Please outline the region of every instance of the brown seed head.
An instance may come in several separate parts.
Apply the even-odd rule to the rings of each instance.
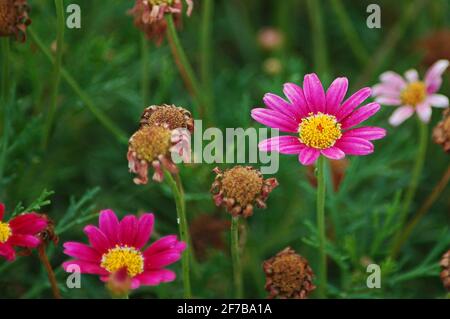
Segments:
[[[169,105],[165,104],[160,106],[154,105],[146,108],[142,114],[140,122],[141,126],[151,126],[157,124],[167,124],[169,129],[172,130],[179,128],[186,128],[192,133],[194,125],[193,119],[191,113],[182,107],[178,107],[174,105]]]
[[[442,257],[440,264],[442,268],[442,270],[440,274],[441,279],[445,288],[448,291],[450,291],[450,250],[448,250]]]
[[[307,298],[308,294],[316,288],[312,283],[313,272],[309,265],[307,260],[301,256],[297,254],[289,246],[275,256],[264,262],[263,267],[266,277],[266,290],[270,292],[270,298],[276,298],[303,299]]]
[[[26,28],[31,22],[28,16],[29,7],[26,0],[0,0],[0,36],[15,36],[16,39],[21,42],[24,42],[26,38]]]
[[[145,161],[150,162],[157,159],[159,155],[164,155],[168,154],[171,146],[171,131],[164,127],[160,126],[146,126],[139,130],[130,138],[129,145],[130,150],[136,153],[138,158]]]
[[[228,198],[233,198],[238,205],[245,206],[253,202],[261,191],[263,184],[263,179],[261,173],[253,168],[237,166],[224,172],[222,182],[222,188],[224,192],[224,196]]]
[[[450,153],[450,110],[448,107],[443,113],[443,118],[436,126],[433,131],[433,139],[435,143],[441,145],[443,148],[445,152]]]

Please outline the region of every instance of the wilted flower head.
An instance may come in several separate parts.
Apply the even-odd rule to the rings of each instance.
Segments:
[[[269,298],[298,299],[306,299],[308,296],[315,288],[312,282],[314,274],[306,259],[299,255],[291,248],[287,247],[275,256],[264,262],[263,267],[266,277],[265,289],[270,293]]]
[[[253,210],[255,205],[260,208],[266,208],[265,202],[270,192],[279,184],[275,178],[264,179],[260,171],[250,166],[236,166],[223,172],[217,167],[213,171],[216,175],[215,180],[212,185],[211,190],[216,205],[226,207],[227,211],[234,216],[242,215],[247,218],[253,214]]]
[[[163,268],[181,259],[182,252],[186,249],[186,244],[177,240],[177,236],[173,235],[162,237],[146,248],[144,248],[150,238],[154,223],[154,215],[150,213],[143,214],[138,218],[133,215],[127,215],[120,222],[112,210],[105,210],[100,213],[99,220],[99,227],[92,225],[85,226],[84,230],[89,240],[89,245],[76,242],[65,242],[64,247],[64,253],[76,259],[63,263],[63,267],[67,271],[73,270],[72,266],[78,266],[81,273],[98,275],[102,281],[106,282],[109,289],[114,293],[124,292],[128,288],[135,289],[142,285],[154,286],[164,282],[172,282],[176,276],[174,272]]]
[[[0,0],[0,36],[14,36],[18,41],[23,42],[26,40],[26,28],[31,22],[28,16],[29,7],[26,0]]]
[[[423,59],[423,63],[428,66],[432,65],[436,61],[442,59],[450,60],[450,28],[435,31],[422,40],[421,40],[419,44],[421,48],[425,51],[425,55]]]
[[[450,109],[447,108],[443,113],[443,118],[436,126],[433,131],[433,138],[434,142],[442,146],[445,152],[450,153]]]
[[[168,128],[172,130],[180,128],[184,128],[188,130],[192,133],[194,129],[194,121],[190,112],[182,107],[178,107],[174,105],[162,104],[164,105],[153,105],[146,108],[141,116],[140,124],[141,128],[147,126],[158,125],[162,125],[167,124]]]
[[[181,22],[183,6],[183,0],[136,0],[133,8],[129,12],[134,18],[134,22],[135,26],[145,33],[148,39],[152,39],[159,45],[163,39],[167,29],[167,23],[164,18],[164,14],[172,14],[176,26],[180,26]],[[187,15],[190,16],[193,8],[193,0],[185,0],[187,7]]]
[[[290,102],[276,95],[269,93],[265,95],[263,100],[268,108],[256,108],[251,111],[252,118],[260,123],[284,132],[295,133],[295,136],[279,136],[267,139],[259,143],[259,151],[275,151],[285,154],[294,154],[298,155],[299,162],[304,165],[313,165],[320,155],[336,160],[341,159],[348,155],[368,155],[374,151],[374,145],[369,141],[383,138],[386,133],[384,129],[376,127],[362,127],[354,128],[375,114],[380,108],[379,103],[370,103],[358,108],[357,107],[371,95],[371,88],[363,88],[342,102],[346,94],[348,86],[348,81],[346,77],[336,78],[325,93],[319,78],[314,73],[305,75],[304,79],[303,88],[293,83],[285,83],[284,92]]]
[[[449,65],[449,60],[439,60],[430,67],[426,72],[424,80],[420,80],[417,70],[412,69],[405,72],[405,79],[397,73],[390,71],[383,73],[380,77],[381,83],[373,87],[373,93],[378,103],[387,105],[400,106],[394,112],[389,120],[390,124],[397,127],[416,112],[420,120],[425,123],[429,123],[432,111],[431,106],[443,108],[448,107],[449,103],[448,97],[436,93],[439,89],[442,83],[442,75]]]
[[[261,47],[266,50],[270,51],[279,49],[283,44],[284,39],[283,35],[278,29],[271,27],[266,27],[262,29],[261,29],[258,34],[258,42]]]
[[[441,279],[445,288],[449,291],[450,291],[450,250],[448,250],[442,257],[440,264],[442,268],[442,270],[440,274]]]
[[[16,254],[14,248],[15,246],[25,248],[36,248],[41,242],[38,234],[47,227],[47,221],[39,215],[35,213],[24,213],[13,218],[7,222],[3,220],[5,208],[4,204],[0,202],[0,256],[2,256],[8,261],[14,261]]]
[[[190,232],[194,251],[198,259],[203,260],[206,258],[209,249],[224,250],[226,245],[224,240],[225,232],[230,229],[230,222],[218,216],[211,214],[202,214],[193,219],[190,225]]]

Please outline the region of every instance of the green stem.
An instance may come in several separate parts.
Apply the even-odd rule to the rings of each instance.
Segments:
[[[235,296],[239,299],[243,297],[242,273],[241,260],[240,262],[239,228],[239,217],[234,217],[233,215],[231,226],[231,250],[233,269],[233,276],[234,282]]]
[[[6,158],[8,146],[9,133],[10,121],[10,111],[8,95],[9,95],[9,73],[10,41],[8,37],[6,37],[1,39],[2,63],[1,90],[0,95],[0,105],[3,105],[3,126],[2,147],[0,157],[0,190],[2,190],[1,184],[2,182],[5,168]]]
[[[141,62],[142,66],[141,83],[141,87],[142,101],[143,105],[147,105],[148,101],[148,99],[149,93],[148,95],[149,87],[149,57],[148,53],[149,47],[148,43],[149,43],[148,39],[146,38],[145,34],[142,33],[141,38]]]
[[[400,245],[402,240],[402,236],[403,226],[407,219],[411,204],[415,196],[420,179],[422,173],[426,155],[426,151],[428,142],[428,125],[424,123],[419,119],[417,119],[418,124],[419,128],[419,143],[418,150],[414,167],[412,173],[410,182],[404,199],[404,203],[400,212],[399,217],[399,228],[394,238],[393,244],[391,245],[390,257],[395,258],[399,251]]]
[[[359,61],[361,65],[366,65],[370,57],[366,49],[363,45],[361,40],[352,24],[352,20],[348,15],[346,10],[341,0],[332,0],[331,5],[338,19],[337,20],[339,24],[354,55]]]
[[[201,88],[187,57],[179,39],[173,19],[171,15],[166,15],[166,19],[168,26],[168,38],[174,60],[184,81],[186,86],[192,97],[197,107],[200,118],[205,115],[204,108],[205,106],[203,97],[201,95]]]
[[[176,176],[176,181],[173,177],[169,171],[165,171],[165,177],[172,191],[175,201],[180,235],[180,239],[187,244],[187,249],[183,252],[182,257],[182,270],[183,274],[184,296],[185,299],[189,299],[192,298],[190,279],[190,273],[189,256],[191,251],[192,251],[189,237],[184,196],[184,192],[182,187],[181,180],[178,174]]]
[[[105,128],[113,134],[117,139],[117,140],[123,144],[128,144],[128,139],[125,133],[113,123],[109,117],[99,109],[89,96],[88,94],[83,91],[76,81],[71,75],[64,67],[61,67],[61,73],[62,77],[72,89],[79,97],[89,110]],[[50,52],[32,28],[28,28],[28,32],[33,40],[39,48],[49,60],[52,64],[55,63]]]
[[[208,103],[207,111],[208,113],[207,118],[212,120],[214,117],[214,107],[212,81],[211,73],[212,65],[211,59],[212,45],[212,23],[214,8],[214,0],[203,0],[202,7],[201,39],[201,77],[202,85],[204,89],[204,94],[206,98]]]
[[[47,120],[44,127],[43,141],[42,142],[43,149],[46,149],[52,128],[57,107],[58,97],[58,93],[61,80],[61,70],[63,50],[64,32],[65,24],[64,15],[63,0],[55,0],[56,17],[57,17],[56,25],[57,29],[56,48],[56,57],[54,62],[53,79],[53,83],[51,97],[52,100],[50,106],[47,117]]]
[[[317,224],[319,243],[319,268],[318,277],[319,281],[318,290],[318,294],[320,298],[326,298],[327,274],[326,254],[326,250],[325,215],[325,198],[326,190],[325,171],[324,173],[325,165],[325,158],[322,156],[320,156],[317,161]]]
[[[321,2],[320,0],[307,0],[307,7],[310,18],[313,37],[312,37],[314,53],[314,63],[317,70],[319,76],[328,76],[327,48],[325,34],[324,24],[322,15]]]

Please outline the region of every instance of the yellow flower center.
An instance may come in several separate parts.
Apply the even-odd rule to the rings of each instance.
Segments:
[[[4,243],[8,240],[12,233],[11,229],[8,223],[0,222],[0,243]]]
[[[133,277],[140,274],[144,271],[144,257],[140,251],[132,247],[124,246],[120,246],[116,245],[116,247],[109,249],[107,253],[103,254],[101,261],[101,266],[109,272],[113,273],[125,267],[129,276]]]
[[[173,0],[149,0],[150,4],[151,4],[155,6],[164,4],[171,5],[173,2]]]
[[[330,147],[334,145],[336,141],[342,136],[341,128],[341,124],[337,120],[335,116],[324,114],[320,112],[316,114],[310,113],[309,116],[303,119],[299,126],[299,137],[302,143],[310,147],[318,149],[325,149]]]
[[[165,155],[169,152],[171,145],[171,131],[165,128],[158,126],[147,126],[149,127],[144,127],[135,133],[130,140],[130,148],[138,155],[139,159],[142,159],[148,162],[152,162],[153,160],[157,159],[159,155]]]
[[[408,105],[415,106],[423,101],[426,97],[426,86],[424,82],[418,81],[419,82],[414,82],[409,84],[405,87],[401,93],[401,99],[402,103]]]

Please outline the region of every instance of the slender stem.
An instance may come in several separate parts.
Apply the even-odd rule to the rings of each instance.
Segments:
[[[148,55],[149,46],[148,44],[149,42],[144,33],[141,33],[141,64],[142,68],[141,81],[141,87],[142,101],[143,105],[147,105],[149,93],[148,94],[149,88],[149,53]]]
[[[192,298],[190,279],[190,273],[189,256],[191,249],[187,223],[185,203],[184,196],[184,192],[182,187],[181,180],[177,173],[175,181],[173,177],[168,171],[165,171],[165,177],[172,191],[173,195],[175,199],[180,236],[179,238],[187,244],[187,249],[183,252],[182,257],[182,270],[183,274],[184,296],[185,299],[189,299]]]
[[[318,294],[320,298],[326,298],[327,274],[326,254],[326,250],[325,215],[325,198],[326,190],[325,171],[324,173],[325,165],[325,158],[322,156],[320,156],[317,161],[317,224],[319,243],[319,270],[318,277],[319,281],[318,290]]]
[[[203,97],[201,94],[201,88],[187,57],[179,39],[174,22],[171,14],[166,15],[166,19],[168,26],[168,38],[172,53],[176,64],[188,90],[193,98],[195,104],[197,105],[199,116],[202,117],[205,115],[204,108],[205,106]]]
[[[56,48],[56,57],[54,62],[53,79],[53,83],[51,97],[52,100],[50,106],[48,113],[46,122],[44,127],[44,131],[42,145],[44,149],[47,147],[50,134],[52,128],[57,107],[58,97],[58,93],[61,80],[61,70],[63,50],[64,32],[65,24],[64,15],[63,0],[55,0],[56,15],[57,19],[56,25],[57,29]]]
[[[319,75],[324,76],[328,75],[327,47],[326,43],[325,32],[324,24],[322,16],[323,12],[321,8],[321,0],[307,0],[307,6],[309,17],[310,15],[312,33],[314,36],[312,37],[314,52],[314,63],[316,68]]]
[[[363,46],[358,34],[352,24],[352,20],[348,15],[346,10],[341,0],[331,0],[331,5],[337,17],[337,21],[339,24],[354,55],[359,61],[361,65],[366,65],[370,57],[366,48]]]
[[[395,257],[398,251],[397,250],[400,244],[401,240],[401,233],[409,212],[412,201],[416,193],[422,172],[425,160],[428,140],[428,125],[424,123],[419,119],[417,119],[418,124],[419,128],[419,143],[418,150],[414,167],[412,173],[411,179],[404,199],[404,203],[400,212],[399,217],[399,228],[394,238],[393,243],[391,247],[390,254],[391,257]]]
[[[434,188],[432,192],[421,207],[407,225],[402,231],[399,237],[399,241],[395,247],[393,253],[395,257],[400,250],[403,245],[407,240],[416,226],[423,217],[429,210],[430,208],[437,199],[442,192],[447,186],[450,180],[450,166],[448,166],[447,170],[441,179]]]
[[[79,97],[80,99],[103,126],[115,136],[120,143],[124,144],[128,144],[128,139],[126,135],[120,128],[116,126],[106,114],[97,107],[88,94],[83,91],[79,85],[68,71],[66,71],[64,67],[61,67],[61,73],[62,77],[73,90]],[[51,54],[45,45],[32,28],[28,28],[28,32],[33,40],[39,48],[49,60],[51,63],[55,63]]]
[[[201,39],[201,77],[202,85],[204,89],[204,94],[208,102],[207,105],[208,105],[207,110],[208,114],[207,118],[212,120],[214,117],[214,107],[212,81],[211,73],[212,63],[211,57],[212,47],[212,23],[214,8],[214,0],[203,0],[202,7]]]
[[[239,299],[243,297],[242,273],[242,270],[240,258],[239,232],[239,217],[234,217],[233,215],[231,226],[231,250],[233,269],[233,276],[234,282],[235,296]]]
[[[3,126],[2,143],[2,147],[0,155],[0,189],[4,189],[1,185],[4,173],[8,146],[9,132],[10,122],[10,109],[8,96],[9,94],[9,71],[10,41],[8,37],[6,37],[1,39],[2,63],[1,85],[0,100],[0,105],[3,105]]]
[[[44,267],[47,273],[48,277],[51,287],[53,295],[55,299],[61,299],[61,295],[59,289],[55,274],[49,261],[46,253],[45,244],[41,244],[38,248],[38,253],[40,260]]]

